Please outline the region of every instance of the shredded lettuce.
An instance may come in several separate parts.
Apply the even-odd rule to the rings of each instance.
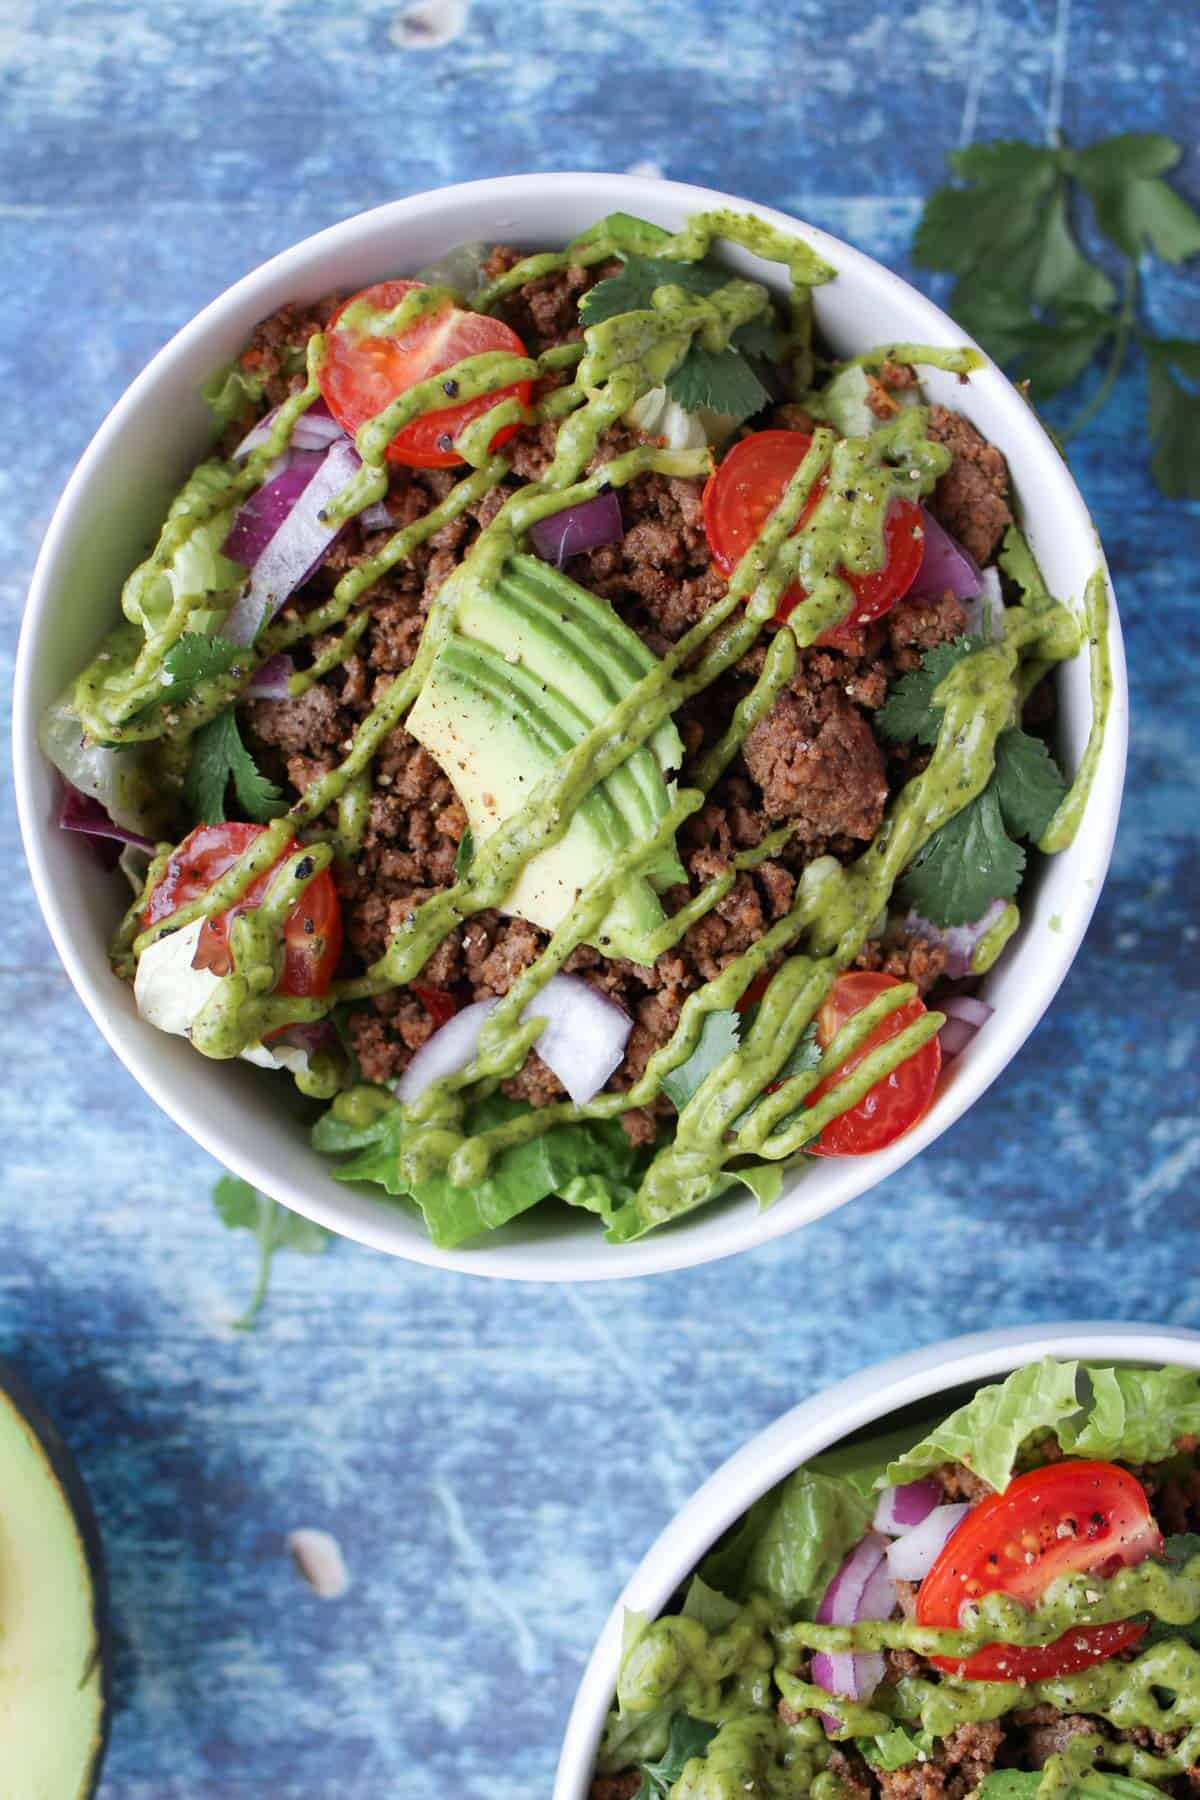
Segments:
[[[1090,1367],[1047,1357],[1012,1373],[1004,1382],[984,1387],[913,1447],[888,1465],[885,1482],[892,1485],[915,1478],[949,1461],[964,1464],[996,1489],[1005,1488],[1020,1460],[1026,1460],[1049,1437],[1067,1454],[1136,1463],[1165,1460],[1184,1435],[1200,1434],[1200,1373],[1175,1366],[1153,1369]]]
[[[812,1617],[829,1583],[848,1551],[859,1541],[870,1524],[875,1503],[847,1481],[803,1466],[756,1503],[699,1567],[702,1582],[733,1599],[744,1600],[756,1592],[788,1610],[793,1617]]]
[[[355,1154],[334,1172],[338,1181],[379,1183],[390,1196],[411,1198],[422,1211],[433,1244],[447,1250],[504,1224],[549,1197],[557,1196],[599,1214],[607,1222],[629,1203],[648,1152],[636,1150],[616,1120],[595,1120],[564,1123],[496,1155],[485,1177],[468,1189],[457,1187],[444,1176],[410,1185],[399,1174],[399,1156],[405,1128],[401,1106],[395,1105],[366,1124],[348,1124],[331,1108],[313,1128],[315,1149],[333,1155]],[[479,1134],[530,1110],[524,1103],[493,1094],[476,1107],[468,1118],[468,1131]]]
[[[1093,1770],[1071,1777],[1066,1786],[1056,1785],[1053,1792],[1064,1800],[1162,1800],[1163,1791],[1160,1787],[1134,1778],[1100,1770]],[[1044,1771],[1004,1769],[994,1771],[985,1777],[976,1791],[977,1800],[1036,1800],[1044,1779]]]
[[[201,398],[210,409],[219,428],[223,430],[231,423],[248,414],[251,408],[259,406],[263,399],[264,385],[261,377],[247,372],[235,361],[220,367],[204,382],[200,390]]]

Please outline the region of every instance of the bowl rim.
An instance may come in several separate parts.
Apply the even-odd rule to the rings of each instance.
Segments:
[[[13,757],[18,816],[25,853],[41,912],[72,984],[103,1036],[140,1086],[200,1147],[243,1178],[326,1227],[417,1263],[494,1278],[540,1281],[622,1279],[709,1263],[784,1235],[873,1189],[951,1127],[1007,1066],[1048,1007],[1074,960],[1106,876],[1116,831],[1127,747],[1127,681],[1120,623],[1102,548],[1075,480],[1037,417],[990,358],[971,379],[975,389],[995,393],[1023,437],[1030,476],[1055,483],[1058,504],[1078,532],[1093,540],[1108,583],[1113,694],[1104,749],[1081,834],[1063,857],[1087,853],[1089,885],[1070,922],[1040,953],[1039,974],[1006,1007],[1002,1026],[980,1037],[924,1120],[896,1143],[870,1157],[825,1162],[821,1185],[794,1183],[767,1212],[740,1201],[716,1207],[690,1230],[662,1229],[628,1246],[608,1246],[599,1232],[549,1248],[548,1241],[492,1243],[451,1251],[438,1250],[395,1203],[384,1198],[356,1206],[354,1190],[319,1194],[280,1176],[250,1134],[213,1116],[130,1026],[105,982],[94,980],[67,928],[47,865],[46,842],[51,829],[35,799],[40,761],[31,679],[49,622],[70,523],[94,473],[150,395],[233,313],[285,278],[300,278],[307,263],[470,202],[480,221],[522,236],[519,214],[549,190],[590,218],[619,206],[697,211],[720,206],[751,213],[808,240],[853,286],[867,291],[886,317],[889,304],[926,341],[971,345],[974,341],[931,301],[868,254],[775,208],[683,182],[594,171],[503,176],[442,187],[383,204],[312,234],[256,267],[209,302],[160,349],[120,396],[84,450],[55,508],[36,561],[23,614],[14,673]],[[824,291],[836,306],[836,282]]]
[[[551,1800],[586,1800],[601,1730],[616,1681],[625,1611],[645,1612],[653,1619],[719,1536],[761,1495],[804,1463],[863,1426],[884,1422],[890,1413],[956,1387],[1002,1375],[1044,1356],[1152,1364],[1178,1362],[1200,1370],[1200,1330],[1138,1323],[1084,1320],[997,1328],[944,1340],[872,1364],[803,1400],[752,1437],[715,1470],[658,1535],[619,1594],[600,1631],[577,1688],[565,1731]]]

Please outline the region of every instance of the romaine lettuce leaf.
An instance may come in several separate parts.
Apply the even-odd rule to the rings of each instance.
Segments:
[[[647,1159],[647,1152],[636,1150],[616,1120],[595,1120],[557,1125],[539,1136],[502,1152],[494,1159],[486,1176],[469,1189],[457,1188],[444,1176],[410,1186],[399,1175],[399,1153],[405,1129],[402,1110],[397,1104],[365,1125],[348,1125],[330,1109],[312,1131],[315,1149],[330,1154],[358,1153],[334,1172],[337,1180],[377,1182],[392,1196],[411,1198],[421,1210],[434,1245],[449,1249],[504,1224],[546,1198],[557,1195],[609,1218],[631,1198],[634,1176]],[[470,1130],[480,1133],[528,1110],[524,1103],[494,1094],[473,1110],[468,1121]]]
[[[1045,1438],[1054,1438],[1067,1454],[1138,1463],[1165,1459],[1183,1434],[1200,1433],[1200,1373],[1177,1367],[1150,1369],[1089,1367],[1048,1357],[1015,1371],[1005,1381],[981,1388],[968,1402],[887,1467],[888,1485],[910,1480],[950,1461],[964,1464],[998,1490],[1006,1486],[1021,1458]]]
[[[1056,1787],[1055,1792],[1072,1800],[1162,1800],[1163,1790],[1155,1785],[1108,1771],[1091,1770],[1077,1776],[1064,1788]],[[1035,1800],[1043,1779],[1043,1771],[995,1770],[985,1777],[976,1791],[977,1800]]]
[[[758,1592],[797,1617],[811,1617],[843,1558],[869,1527],[875,1500],[864,1496],[849,1482],[803,1466],[754,1504],[744,1518],[700,1565],[699,1573],[705,1584],[736,1600]]]

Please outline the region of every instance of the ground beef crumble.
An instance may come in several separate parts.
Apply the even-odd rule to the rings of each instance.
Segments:
[[[871,721],[896,675],[917,665],[924,651],[964,630],[963,608],[948,594],[940,601],[904,601],[841,647],[801,651],[795,675],[679,838],[688,880],[662,897],[669,913],[782,822],[796,827],[785,850],[737,880],[722,902],[650,969],[580,950],[566,964],[624,1006],[635,1024],[615,1086],[629,1086],[674,1028],[687,995],[723,969],[791,906],[798,872],[818,854],[854,857],[875,834],[890,794],[920,766],[921,753],[880,740]],[[251,701],[242,709],[246,735],[267,772],[300,792],[339,762],[357,725],[414,659],[431,599],[515,486],[541,474],[552,452],[555,427],[525,430],[506,449],[513,475],[436,532],[370,590],[370,620],[352,655],[299,699]],[[451,882],[466,815],[436,763],[401,727],[388,737],[375,761],[375,791],[360,855],[335,869],[348,947],[357,966],[378,956],[406,913]],[[726,586],[711,560],[702,522],[702,481],[647,473],[619,492],[626,530],[621,541],[570,559],[566,573],[610,603],[658,656],[698,620]],[[930,430],[956,457],[932,502],[948,526],[984,561],[1009,518],[1004,459],[960,416],[935,406]],[[548,935],[523,921],[486,911],[450,934],[422,973],[421,985],[448,989],[459,1003],[503,993],[540,952]],[[419,998],[406,990],[382,996],[350,1015],[348,1031],[366,1080],[393,1081],[434,1027]],[[498,308],[535,353],[579,337],[578,298],[612,268],[560,270],[523,285]],[[259,327],[241,361],[273,405],[303,384],[303,345],[335,309],[334,298],[312,308],[286,306]],[[763,644],[679,718],[689,764],[718,734],[762,667]],[[856,964],[913,980],[927,993],[944,971],[941,947],[903,937],[868,942]],[[421,517],[451,490],[458,471],[396,468],[387,501],[392,530]],[[284,616],[321,603],[345,573],[385,541],[353,524]],[[505,1090],[538,1105],[563,1093],[551,1071],[534,1054]],[[891,395],[914,378],[902,365],[887,365],[871,390],[876,411],[896,404]],[[668,1102],[626,1113],[625,1128],[638,1143],[652,1141]],[[620,425],[602,437],[593,463],[599,465],[640,440]],[[498,245],[484,272],[489,279],[514,266],[519,253]],[[777,407],[772,423],[795,430],[812,424],[798,407]],[[311,643],[314,657],[336,640],[340,629]]]

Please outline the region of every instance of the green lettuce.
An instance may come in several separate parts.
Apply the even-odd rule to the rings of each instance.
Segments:
[[[848,1551],[858,1542],[870,1525],[875,1503],[849,1481],[803,1466],[758,1501],[699,1566],[702,1582],[731,1598],[743,1600],[758,1592],[796,1617],[812,1617],[829,1583]]]
[[[1137,1463],[1165,1460],[1183,1435],[1200,1433],[1200,1373],[1175,1366],[1151,1369],[1092,1367],[1048,1357],[1015,1371],[1005,1381],[981,1388],[971,1399],[886,1468],[886,1482],[893,1485],[922,1475],[949,1461],[963,1464],[998,1490],[1006,1486],[1018,1464],[1036,1454],[1037,1444],[1053,1438],[1066,1454]]]
[[[631,1202],[638,1175],[649,1153],[635,1148],[615,1119],[564,1123],[496,1155],[483,1179],[468,1188],[458,1188],[445,1175],[410,1185],[400,1175],[399,1158],[406,1126],[398,1103],[365,1124],[348,1124],[331,1109],[317,1123],[312,1134],[315,1149],[334,1156],[355,1153],[334,1172],[338,1181],[379,1183],[390,1196],[410,1198],[421,1210],[433,1244],[447,1250],[500,1226],[554,1195],[599,1214],[607,1222]],[[468,1131],[479,1134],[528,1111],[525,1104],[497,1094],[481,1102],[468,1116]]]
[[[201,398],[210,409],[219,428],[223,430],[235,420],[240,420],[261,404],[264,394],[264,383],[262,377],[245,371],[235,360],[219,368],[200,387]]]
[[[1163,1790],[1155,1785],[1130,1777],[1099,1770],[1092,1770],[1072,1777],[1065,1787],[1056,1785],[1054,1791],[1063,1800],[1162,1800]],[[995,1770],[985,1777],[976,1791],[977,1800],[1036,1800],[1043,1780],[1044,1771]]]

